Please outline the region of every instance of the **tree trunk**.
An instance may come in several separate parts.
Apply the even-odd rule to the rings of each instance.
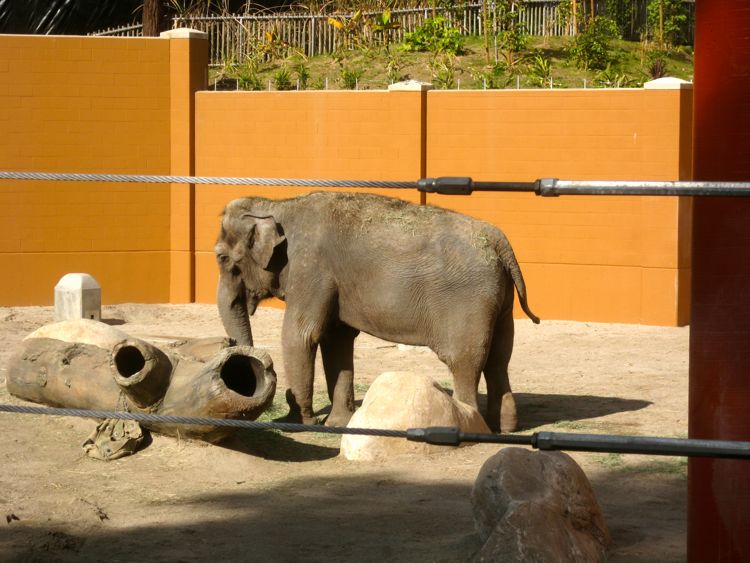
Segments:
[[[159,36],[160,32],[167,29],[165,25],[166,21],[162,4],[162,0],[144,0],[143,5],[142,24],[143,22],[143,37],[155,37]]]

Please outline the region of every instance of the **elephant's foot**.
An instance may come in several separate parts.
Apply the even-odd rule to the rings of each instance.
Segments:
[[[349,412],[342,413],[331,413],[326,420],[325,425],[329,427],[346,427],[349,422],[351,418],[353,413]]]
[[[276,421],[280,422],[310,425],[316,425],[320,424],[320,419],[314,415],[311,408],[304,408],[299,406],[290,390],[286,390],[286,399],[289,406],[289,413]]]
[[[500,422],[500,432],[505,433],[515,432],[518,426],[517,413],[515,401],[511,392],[506,392],[501,399]]]
[[[288,414],[275,420],[275,422],[296,424],[313,425],[319,425],[321,422],[319,418],[315,416],[310,417],[302,416],[298,411],[296,412],[290,411]]]

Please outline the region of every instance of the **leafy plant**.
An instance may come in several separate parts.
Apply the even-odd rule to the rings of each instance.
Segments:
[[[573,6],[571,0],[560,0],[557,6],[556,14],[556,18],[559,24],[564,30],[564,35],[569,35],[574,22],[573,13]]]
[[[290,46],[285,40],[281,39],[277,26],[274,25],[272,29],[264,33],[264,39],[258,46],[258,50],[261,54],[264,60],[273,60],[283,57],[287,52]]]
[[[314,80],[310,83],[310,88],[313,90],[322,90],[326,89],[327,84],[326,79],[324,76],[320,76]]]
[[[665,60],[660,57],[656,57],[651,61],[649,65],[648,72],[649,77],[653,80],[661,78],[667,75],[667,64]]]
[[[413,32],[409,32],[405,33],[404,40],[402,47],[404,51],[427,51],[435,53],[446,53],[452,55],[462,54],[463,50],[463,41],[459,29],[451,26],[443,16],[437,16],[439,17],[429,18]]]
[[[687,29],[688,15],[687,8],[682,0],[650,0],[647,9],[647,19],[650,35],[659,43],[661,47],[687,44]]]
[[[440,89],[453,89],[457,87],[455,57],[447,53],[442,53],[432,59],[428,64],[432,77],[433,84]]]
[[[304,62],[299,62],[296,66],[295,70],[300,90],[304,90],[308,88],[309,81],[311,76],[309,68],[307,66]]]
[[[621,0],[605,0],[604,5],[604,15],[616,23],[621,36],[626,37],[634,34],[636,35],[633,22],[636,18],[635,12],[636,4],[633,2],[624,2]]]
[[[343,88],[346,89],[353,90],[358,88],[359,81],[365,72],[361,69],[357,68],[350,68],[343,65],[340,71],[340,82]]]
[[[533,85],[539,87],[546,87],[550,83],[552,76],[552,68],[551,61],[540,53],[538,53],[532,58],[532,63],[529,68],[530,80]]]
[[[401,25],[399,22],[394,22],[392,19],[391,10],[387,9],[382,12],[373,16],[371,20],[368,24],[373,33],[382,35],[383,41],[387,49],[390,43],[390,38],[392,30],[400,29]]]
[[[404,75],[402,72],[403,64],[403,59],[400,53],[388,51],[386,55],[385,65],[387,76],[390,82],[399,82],[408,79],[408,75]]]
[[[280,68],[275,72],[273,77],[275,89],[281,91],[285,91],[292,90],[293,86],[291,78],[291,74],[288,68],[284,66]]]
[[[523,11],[523,6],[513,0],[505,0],[499,4],[498,17],[498,24],[500,29],[497,35],[499,49],[504,52],[506,60],[512,61],[516,56],[527,48],[530,38],[527,27],[522,19]]]
[[[253,65],[248,64],[241,67],[236,71],[239,89],[246,90],[258,91],[263,89],[262,83],[257,71],[257,68]]]
[[[625,73],[615,68],[610,63],[605,68],[597,74],[595,78],[595,84],[604,88],[622,88],[639,86],[640,84],[637,80],[632,78]]]
[[[362,11],[358,10],[348,17],[343,15],[336,17],[329,17],[327,21],[332,26],[339,31],[343,33],[344,37],[344,47],[347,49],[352,49],[363,44],[362,28],[364,20]]]
[[[620,37],[616,23],[607,17],[597,16],[588,20],[587,24],[584,30],[576,35],[569,49],[570,57],[579,68],[601,70],[605,69],[613,60],[613,55],[610,49],[610,40]]]
[[[472,73],[477,88],[490,89],[500,89],[507,88],[512,82],[513,76],[506,73],[506,65],[499,62],[480,71]]]

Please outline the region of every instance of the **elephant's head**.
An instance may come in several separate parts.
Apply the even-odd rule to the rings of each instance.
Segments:
[[[255,311],[259,300],[275,295],[279,285],[279,273],[284,264],[279,251],[285,244],[285,239],[281,227],[271,215],[254,214],[241,206],[230,204],[224,212],[220,233],[215,249],[220,272],[217,301],[222,322],[228,335],[242,345],[252,345],[253,341],[249,318]]]

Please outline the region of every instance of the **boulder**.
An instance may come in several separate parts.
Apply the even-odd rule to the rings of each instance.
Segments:
[[[85,319],[74,319],[57,322],[40,327],[25,337],[24,340],[31,340],[44,338],[58,340],[64,342],[86,344],[105,349],[110,349],[119,343],[127,339],[128,335],[122,331],[97,320]]]
[[[396,430],[433,426],[447,426],[458,427],[467,432],[489,433],[489,429],[477,410],[453,399],[439,384],[429,377],[408,372],[387,372],[380,375],[373,383],[364,398],[362,406],[355,412],[348,424],[349,428],[376,428]],[[445,450],[445,446],[438,446],[409,441],[405,439],[367,436],[343,435],[341,443],[341,454],[348,460],[371,460],[401,454],[428,454]]]
[[[523,448],[507,447],[487,460],[481,469],[471,494],[476,529],[484,545],[476,556],[474,561],[543,562],[596,562],[605,560],[610,538],[602,513],[586,475],[570,456],[561,452],[531,451]]]

